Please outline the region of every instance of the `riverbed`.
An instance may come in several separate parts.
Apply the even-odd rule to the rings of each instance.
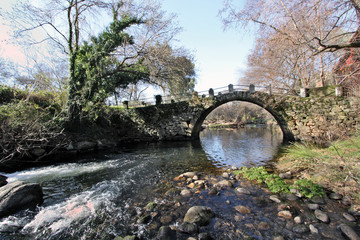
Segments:
[[[262,126],[252,126],[240,129],[220,130],[207,130],[201,133],[201,141],[195,142],[149,143],[134,145],[120,148],[117,153],[105,154],[84,158],[72,163],[61,164],[27,170],[6,174],[9,182],[19,180],[32,183],[40,183],[43,188],[45,198],[43,205],[36,209],[24,211],[0,220],[0,239],[112,239],[117,236],[136,235],[145,239],[153,238],[159,227],[160,221],[149,229],[149,224],[134,224],[142,212],[146,204],[154,201],[163,206],[162,215],[167,209],[173,216],[166,224],[175,226],[182,215],[189,204],[206,204],[215,208],[225,218],[232,218],[232,214],[225,203],[226,199],[233,201],[236,196],[234,192],[229,191],[223,194],[218,198],[208,199],[206,192],[180,200],[168,194],[175,184],[172,179],[182,173],[191,171],[208,178],[209,183],[220,177],[224,170],[231,167],[254,166],[263,166],[268,164],[277,152],[282,142],[282,135],[280,131]],[[255,194],[250,198],[242,197],[242,201],[260,214],[253,214],[246,222],[253,220],[258,223],[264,222],[271,222],[271,214],[276,214],[274,207],[271,203],[261,200],[269,193],[251,184],[244,182],[248,189]],[[264,239],[270,239],[272,232],[263,235]],[[250,236],[257,236],[255,231],[247,231]],[[179,203],[177,211],[172,207]],[[218,230],[213,230],[215,235]],[[245,232],[245,228],[240,230]]]

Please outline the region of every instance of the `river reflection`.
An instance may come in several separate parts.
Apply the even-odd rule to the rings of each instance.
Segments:
[[[19,180],[32,183],[36,182],[41,184],[44,194],[44,203],[38,210],[21,212],[0,220],[0,239],[112,239],[117,235],[126,235],[131,229],[131,219],[134,215],[134,206],[154,200],[158,194],[162,195],[167,187],[167,182],[182,173],[189,171],[194,171],[209,174],[216,174],[226,166],[247,166],[262,165],[271,159],[282,139],[282,135],[270,128],[260,127],[248,127],[237,130],[223,130],[205,131],[201,133],[201,141],[195,142],[175,142],[140,144],[130,146],[120,149],[118,153],[97,156],[93,158],[86,157],[73,163],[65,163],[44,167],[29,169],[9,174],[5,174],[10,182]],[[97,238],[93,236],[99,233],[103,235]]]
[[[281,130],[277,127],[268,127],[265,125],[249,125],[244,128],[234,129],[228,129],[212,130],[206,129],[200,134],[201,142],[201,146],[208,156],[210,158],[229,166],[233,166],[237,167],[246,166],[248,167],[266,165],[266,163],[272,159],[282,141],[282,135]]]

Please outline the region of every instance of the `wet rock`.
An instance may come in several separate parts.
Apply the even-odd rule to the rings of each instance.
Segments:
[[[171,240],[176,239],[176,231],[172,230],[170,227],[166,226],[161,226],[163,227],[160,227],[157,238],[159,240]]]
[[[347,221],[354,222],[356,221],[355,217],[348,213],[343,213],[343,216]]]
[[[197,174],[194,172],[188,172],[181,174],[180,177],[192,178]]]
[[[278,216],[288,219],[292,219],[292,215],[290,211],[286,210],[281,210],[283,211],[278,212]]]
[[[309,229],[306,225],[302,224],[299,224],[295,225],[292,229],[293,232],[298,233],[304,233],[309,232]]]
[[[164,194],[169,197],[174,197],[178,195],[179,193],[180,195],[180,190],[179,190],[175,188],[172,188],[170,189]]]
[[[43,194],[42,189],[39,184],[28,184],[21,181],[17,181],[8,184],[4,186],[0,187],[0,218],[16,212],[27,208],[34,207],[42,203],[43,201]]]
[[[210,234],[206,233],[200,233],[198,236],[198,240],[212,240],[213,239]]]
[[[41,148],[35,148],[31,150],[30,151],[30,152],[33,156],[38,157],[43,156],[41,155],[45,154],[46,150]]]
[[[310,210],[315,210],[319,209],[319,205],[315,203],[311,203],[307,205]]]
[[[280,173],[279,176],[280,178],[285,179],[291,179],[292,177],[290,170],[289,172],[284,173]]]
[[[192,188],[190,189],[195,188],[195,183],[191,183],[186,187]]]
[[[262,230],[265,231],[270,229],[271,227],[269,223],[265,222],[260,222],[258,225],[258,230]]]
[[[346,206],[350,206],[351,204],[351,200],[348,196],[344,196],[341,201],[342,204]]]
[[[137,221],[138,224],[145,224],[149,223],[151,219],[151,215],[149,214],[145,214],[144,216],[140,217]]]
[[[229,178],[230,177],[229,173],[225,172],[222,174],[223,179],[224,178]]]
[[[242,214],[247,214],[251,213],[251,210],[248,208],[244,206],[240,205],[239,205],[235,207],[235,210]]]
[[[282,236],[275,236],[271,239],[274,240],[284,240],[286,239]]]
[[[240,188],[236,188],[236,192],[242,194],[250,195],[252,193],[250,191],[244,188],[238,187]]]
[[[113,240],[138,240],[139,238],[135,235],[131,235],[133,236],[119,237],[117,237]]]
[[[326,203],[324,199],[323,198],[318,196],[314,196],[310,201],[313,203],[317,204],[321,204],[322,205]]]
[[[0,187],[1,187],[7,184],[7,177],[6,177],[2,175],[0,175]]]
[[[76,143],[76,149],[80,151],[82,151],[91,150],[95,148],[97,144],[95,142],[87,141],[83,141]]]
[[[319,220],[325,223],[329,223],[330,221],[329,216],[327,214],[320,210],[315,210],[315,217]]]
[[[273,195],[272,194],[269,198],[271,199],[269,200],[273,200],[272,201],[277,203],[281,203],[281,200],[277,197],[279,196]]]
[[[200,179],[199,178],[196,174],[193,178],[192,176],[192,180],[196,181]]]
[[[154,211],[154,210],[157,206],[158,205],[154,202],[151,202],[147,204],[145,208],[146,211],[150,212]]]
[[[180,193],[180,195],[185,196],[190,196],[191,195],[191,191],[187,189],[183,189]]]
[[[312,234],[313,233],[314,234],[318,234],[319,233],[318,229],[313,225],[311,224],[310,223],[309,228]]]
[[[227,180],[223,180],[219,182],[215,185],[218,187],[233,187],[233,183],[231,181]]]
[[[285,198],[289,201],[297,201],[299,198],[295,195],[291,193],[287,193],[286,195],[285,193]]]
[[[229,204],[230,206],[231,202],[230,200],[226,200],[225,202],[228,206]]]
[[[294,222],[297,224],[301,224],[303,221],[301,217],[300,216],[296,216],[294,219]]]
[[[329,193],[329,198],[333,200],[341,200],[342,199],[342,195],[337,193],[331,193],[330,195]]]
[[[212,188],[209,192],[208,194],[211,195],[215,195],[219,192],[214,188]]]
[[[183,223],[179,225],[178,230],[182,232],[191,234],[195,234],[199,232],[199,228],[196,223],[183,222]]]
[[[160,222],[165,225],[167,225],[171,223],[172,221],[172,216],[168,215],[164,215],[166,216],[162,216],[160,219]]]
[[[184,220],[184,222],[195,223],[201,226],[204,226],[208,224],[215,215],[211,208],[203,206],[194,206],[190,208],[185,215]]]
[[[360,240],[360,238],[354,230],[349,226],[345,224],[340,224],[338,228],[340,229],[343,234],[351,240]]]

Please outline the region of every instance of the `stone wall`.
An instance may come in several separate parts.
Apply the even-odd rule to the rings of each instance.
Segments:
[[[201,127],[203,121],[210,112],[219,106],[227,102],[237,100],[250,102],[259,105],[271,113],[275,118],[284,133],[284,139],[320,142],[336,139],[346,134],[351,134],[360,128],[360,98],[347,98],[335,96],[333,91],[319,89],[310,91],[310,97],[304,97],[280,95],[272,95],[262,92],[235,92],[204,98],[195,97],[190,101],[131,109],[117,112],[113,117],[111,122],[116,124],[120,141],[169,140],[186,140],[198,138]]]

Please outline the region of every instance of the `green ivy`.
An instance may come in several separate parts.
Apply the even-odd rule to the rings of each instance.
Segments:
[[[323,196],[325,193],[323,188],[319,185],[315,183],[310,180],[306,179],[298,179],[292,186],[292,188],[297,189],[300,193],[302,195],[308,198],[311,198],[315,196]]]

